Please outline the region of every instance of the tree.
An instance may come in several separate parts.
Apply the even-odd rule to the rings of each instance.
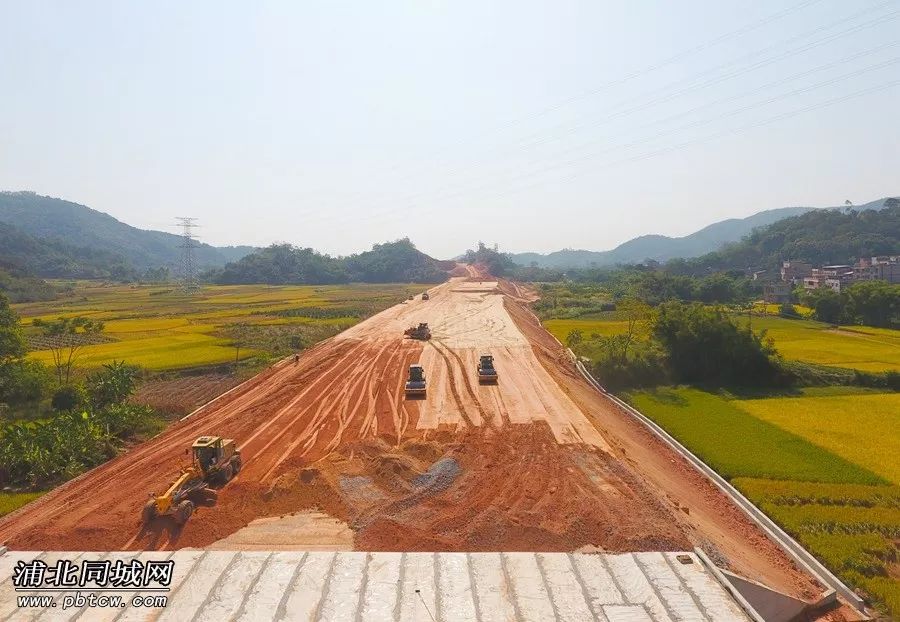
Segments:
[[[629,349],[635,341],[649,332],[653,314],[651,307],[645,302],[637,298],[631,297],[624,299],[617,304],[618,315],[626,321],[626,329],[619,341],[621,348],[621,359],[627,359]]]
[[[91,375],[86,382],[86,389],[91,406],[96,410],[102,409],[115,404],[121,404],[131,396],[134,390],[138,373],[138,367],[126,365],[124,361],[113,361],[112,363],[104,364],[101,370]]]
[[[59,318],[53,321],[34,320],[33,325],[42,329],[42,333],[49,341],[52,357],[57,374],[57,380],[60,385],[69,383],[72,369],[83,347],[90,342],[92,336],[99,335],[104,329],[103,322],[81,317],[73,318]]]
[[[578,329],[574,329],[567,334],[566,339],[566,345],[570,348],[572,348],[583,342],[583,335],[582,331]]]
[[[846,289],[847,313],[863,324],[878,327],[891,327],[900,323],[900,285],[892,285],[884,281],[874,280],[856,283]]]
[[[502,276],[508,274],[517,267],[509,254],[499,252],[496,248],[492,249],[486,246],[483,242],[479,241],[476,249],[467,251],[465,255],[465,262],[471,265],[479,264],[485,266],[490,274],[496,276]]]
[[[688,304],[672,301],[660,305],[652,334],[665,351],[671,372],[676,380],[685,382],[718,383],[742,386],[759,386],[772,383],[777,380],[780,371],[775,359],[776,352],[770,340],[764,340],[764,334],[755,334],[748,328],[740,326],[721,309],[707,307],[698,303]]]
[[[724,273],[717,273],[700,279],[696,289],[696,298],[702,302],[723,304],[732,302],[736,297],[735,284],[734,280]]]
[[[10,307],[6,298],[0,293],[0,403],[11,404],[36,401],[42,398],[48,384],[47,371],[41,363],[25,360],[26,346],[18,316]]]
[[[7,298],[0,292],[0,365],[5,365],[15,360],[19,360],[24,356],[26,351],[25,342],[22,334],[18,316],[10,307]]]
[[[50,373],[46,367],[38,361],[19,359],[0,365],[0,403],[12,404],[33,403],[39,401],[45,396],[47,389],[51,383]]]
[[[58,388],[54,393],[51,399],[51,405],[54,410],[58,412],[71,412],[82,405],[84,396],[82,390],[77,386],[66,385]]]
[[[813,317],[820,321],[832,324],[840,324],[845,318],[845,301],[843,296],[829,288],[820,288],[810,291],[804,295],[804,300],[805,304],[813,309]]]

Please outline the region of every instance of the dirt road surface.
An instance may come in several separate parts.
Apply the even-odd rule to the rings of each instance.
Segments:
[[[675,550],[699,546],[736,571],[793,594],[812,599],[820,590],[708,481],[578,376],[563,350],[525,306],[532,294],[517,284],[487,280],[473,272],[431,289],[431,300],[401,303],[306,351],[299,361],[281,362],[147,442],[72,481],[0,521],[0,541],[15,550],[76,550],[163,549],[212,546],[256,520],[314,509],[350,526],[357,550],[430,551],[570,551],[587,547],[613,552]],[[186,462],[185,449],[204,433],[236,438],[245,463],[239,477],[203,501],[183,529],[164,517],[144,527],[139,515],[150,491],[162,492]],[[402,392],[407,367],[421,362],[428,378],[427,397],[407,400]],[[475,372],[478,355],[493,354],[500,377],[497,385],[478,385]],[[402,338],[404,328],[428,321],[434,336],[428,343]],[[277,520],[253,533],[278,532]]]

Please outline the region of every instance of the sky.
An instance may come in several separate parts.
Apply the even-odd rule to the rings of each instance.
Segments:
[[[632,0],[623,3],[606,0],[455,0],[227,2],[0,1],[0,190],[27,190],[84,204],[138,227],[177,232],[176,216],[197,217],[201,241],[217,245],[286,242],[339,255],[366,250],[374,243],[408,237],[433,257],[452,257],[482,241],[513,252],[580,248],[602,251],[642,234],[684,235],[716,221],[777,207],[858,204],[900,192],[900,0]]]

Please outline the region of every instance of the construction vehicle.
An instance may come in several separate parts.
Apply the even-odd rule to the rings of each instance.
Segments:
[[[409,376],[405,386],[405,393],[407,397],[416,396],[424,396],[426,393],[426,377],[423,367],[419,364],[414,364],[409,366]]]
[[[479,384],[492,383],[498,383],[498,375],[493,363],[493,356],[489,355],[481,355],[477,369],[477,372]]]
[[[410,327],[404,331],[404,335],[413,339],[422,340],[430,340],[432,335],[427,323],[422,322],[416,327]]]
[[[191,453],[192,461],[189,466],[182,468],[179,476],[162,495],[150,494],[151,499],[143,506],[143,522],[148,523],[159,516],[172,516],[177,524],[184,524],[189,519],[195,508],[190,496],[206,489],[211,485],[228,483],[240,470],[242,465],[240,453],[233,439],[226,439],[215,436],[200,436],[185,453]]]
[[[422,293],[421,298],[423,301],[427,301],[431,298],[430,297],[427,291]]]

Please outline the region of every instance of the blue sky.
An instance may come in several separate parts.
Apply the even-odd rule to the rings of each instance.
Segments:
[[[197,216],[203,240],[213,244],[289,242],[333,253],[359,252],[377,242],[408,236],[424,251],[446,258],[482,240],[512,251],[550,251],[565,247],[603,250],[642,233],[684,235],[715,221],[780,206],[861,203],[900,191],[900,44],[900,0],[758,0],[508,1],[408,1],[390,2],[0,2],[0,189],[30,190],[83,203],[137,226],[175,231],[174,216]]]

